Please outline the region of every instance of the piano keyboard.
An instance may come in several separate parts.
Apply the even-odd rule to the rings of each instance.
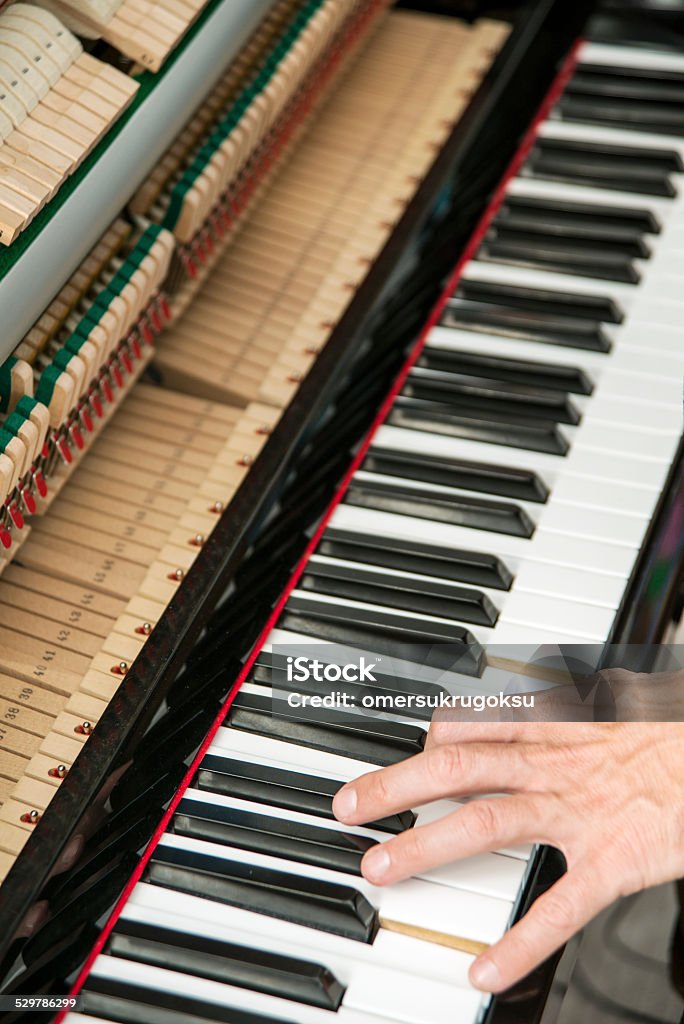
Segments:
[[[252,217],[175,325],[167,322],[188,300],[186,285],[173,295],[179,250],[169,229],[131,212],[116,221],[21,342],[0,374],[3,419],[0,431],[0,537],[5,557],[0,560],[0,708],[4,708],[0,750],[0,876],[4,878],[107,706],[289,402],[448,133],[443,115],[458,117],[466,100],[456,92],[480,80],[509,27],[483,21],[467,29],[454,22],[404,13],[391,14],[309,130],[308,137],[282,173],[271,181]],[[341,168],[312,200],[312,175],[331,159]],[[414,97],[425,56],[436,47],[443,60]],[[159,387],[137,382],[152,360]],[[397,161],[403,136],[415,134],[414,145]],[[422,48],[413,62],[406,56],[410,41],[418,39]],[[363,211],[383,222],[369,230],[358,214]],[[360,141],[346,158],[351,122]],[[293,10],[288,0],[278,16]],[[307,218],[307,195],[314,208]]]
[[[0,243],[10,245],[97,144],[127,107],[138,88],[137,83],[116,69],[84,52],[81,44],[52,13],[32,4],[15,3],[0,13]]]
[[[674,284],[679,251],[677,118],[668,119],[658,101],[684,70],[678,59],[646,51],[584,44],[573,76],[505,197],[475,258],[468,263],[363,459],[255,667],[230,709],[83,985],[81,1011],[67,1015],[69,1023],[147,1020],[396,1022],[477,1021],[486,1003],[466,982],[473,954],[414,936],[439,931],[463,946],[496,942],[516,912],[533,852],[529,847],[504,850],[445,866],[384,890],[362,880],[358,864],[365,849],[401,829],[432,820],[455,806],[445,801],[356,829],[333,820],[331,798],[341,783],[421,748],[427,723],[419,720],[318,721],[272,714],[270,646],[284,641],[358,643],[367,651],[403,650],[424,641],[462,643],[470,650],[470,671],[484,690],[493,671],[484,654],[488,645],[601,644],[606,641],[681,433],[681,383],[684,355],[676,336],[680,303]],[[613,144],[647,174],[632,177],[630,192],[609,187]],[[561,169],[547,154],[568,148]],[[645,95],[654,103],[657,117],[644,113]],[[642,133],[643,124],[660,126],[662,134]],[[547,138],[571,143],[545,148]]]

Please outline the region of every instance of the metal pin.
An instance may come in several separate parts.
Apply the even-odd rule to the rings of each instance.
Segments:
[[[49,769],[48,774],[52,777],[63,779],[67,774],[67,769],[65,765],[61,764],[54,768]]]
[[[168,575],[168,579],[176,581],[181,581],[184,577],[184,571],[182,568],[178,568],[169,574]]]
[[[254,460],[252,456],[248,454],[245,454],[238,460],[238,464],[244,466],[251,466]]]
[[[219,514],[223,512],[225,506],[223,502],[217,500],[213,504],[209,509],[209,511],[215,514]]]
[[[20,820],[27,823],[33,824],[37,824],[40,819],[40,813],[34,809],[30,811],[21,815]]]

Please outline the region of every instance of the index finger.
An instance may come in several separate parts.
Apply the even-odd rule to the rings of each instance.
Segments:
[[[520,792],[533,788],[541,775],[538,768],[540,746],[536,744],[471,743],[458,745],[437,745],[404,761],[365,775],[342,787],[334,797],[333,810],[337,819],[348,824],[361,824],[445,797],[492,792]]]

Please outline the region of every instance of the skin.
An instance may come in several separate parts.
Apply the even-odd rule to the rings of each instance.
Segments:
[[[684,722],[648,721],[567,721],[576,700],[565,691],[542,700],[543,721],[460,721],[438,716],[431,723],[425,751],[401,763],[365,775],[339,789],[332,808],[340,821],[354,826],[437,799],[468,797],[469,801],[439,821],[407,831],[369,850],[362,862],[363,876],[376,885],[389,884],[445,863],[522,842],[544,843],[558,848],[567,860],[567,871],[500,940],[474,961],[469,974],[473,986],[496,994],[520,980],[616,898],[684,875]],[[684,673],[649,677],[662,683],[659,698],[640,696],[642,678],[620,671],[610,676],[612,716],[621,708],[657,719],[682,700]],[[586,701],[572,712],[587,720]]]

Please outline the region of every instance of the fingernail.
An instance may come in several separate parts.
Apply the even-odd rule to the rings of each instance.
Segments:
[[[491,959],[485,957],[477,960],[471,967],[469,973],[469,978],[472,984],[477,988],[484,991],[490,992],[497,988],[499,984],[499,971],[495,964]]]
[[[357,795],[353,786],[343,786],[337,793],[333,802],[333,811],[337,819],[343,821],[353,817],[357,806]]]
[[[363,874],[369,881],[373,883],[382,881],[388,870],[390,865],[390,857],[383,844],[379,844],[374,847],[364,856],[362,866]]]

